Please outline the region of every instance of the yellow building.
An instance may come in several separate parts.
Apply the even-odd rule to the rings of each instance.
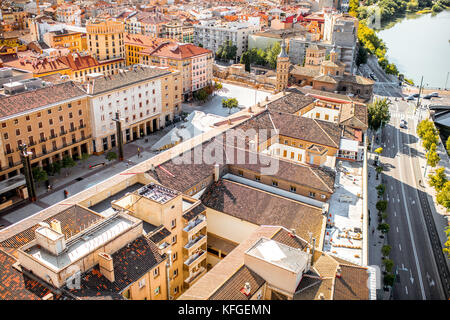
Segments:
[[[89,22],[86,24],[87,38],[87,47],[90,54],[100,61],[115,59],[125,59],[124,34],[124,23],[110,20],[100,21],[94,20]]]
[[[61,31],[54,31],[46,33],[43,37],[45,42],[49,47],[54,48],[67,48],[72,52],[77,51],[81,52],[87,50],[86,34],[81,32],[74,32],[66,30]]]
[[[282,91],[286,88],[288,84],[289,70],[290,63],[289,62],[289,57],[286,52],[286,45],[284,39],[281,46],[281,51],[277,58],[276,77],[276,92]]]
[[[195,283],[206,271],[207,242],[205,209],[201,204],[199,200],[188,197],[177,191],[154,183],[150,183],[138,190],[112,202],[112,207],[142,220],[153,230],[147,236],[158,244],[161,254],[169,255],[170,268],[168,268],[170,299],[176,299],[183,292]]]
[[[140,52],[144,50],[152,50],[159,46],[162,42],[168,41],[168,39],[158,38],[154,38],[154,37],[137,34],[131,34],[125,33],[124,40],[125,47],[126,65],[131,65],[140,63]]]

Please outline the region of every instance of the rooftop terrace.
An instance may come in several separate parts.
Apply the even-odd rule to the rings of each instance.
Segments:
[[[171,200],[180,194],[179,192],[172,189],[167,188],[157,184],[151,183],[139,189],[137,192],[140,196],[142,196],[159,203],[163,204]]]

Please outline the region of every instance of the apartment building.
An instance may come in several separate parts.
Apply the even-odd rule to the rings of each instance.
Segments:
[[[260,31],[259,27],[246,22],[233,22],[223,23],[213,20],[208,20],[202,21],[194,26],[195,29],[194,34],[194,44],[198,46],[200,45],[204,48],[211,50],[215,53],[221,45],[230,40],[237,48],[237,60],[239,60],[242,55],[248,48],[248,38],[249,34],[253,34]]]
[[[154,240],[161,252],[169,256],[170,266],[167,271],[168,277],[169,299],[176,299],[186,289],[193,285],[206,271],[206,254],[207,244],[205,208],[201,205],[199,200],[184,195],[180,192],[154,183],[150,183],[134,192],[128,194],[112,203],[112,208],[129,214],[144,221],[145,229],[150,230],[146,237]]]
[[[70,4],[62,4],[57,6],[55,16],[57,21],[62,22],[66,24],[78,26],[81,26],[81,20],[82,12],[79,6],[78,5]]]
[[[118,212],[106,218],[84,207],[74,205],[33,226],[29,233],[23,232],[20,244],[10,238],[5,244],[15,249],[18,268],[14,269],[10,264],[14,259],[10,257],[5,267],[10,278],[21,277],[16,281],[12,299],[19,297],[27,299],[62,300],[80,300],[96,298],[119,300],[148,300],[167,299],[165,266],[168,256],[159,254],[157,246],[145,237],[143,231],[143,222],[129,215]],[[26,283],[38,290],[28,292]],[[127,258],[134,254],[133,261]],[[75,220],[81,224],[74,224]]]
[[[124,24],[121,22],[110,20],[101,21],[95,20],[90,20],[86,25],[87,38],[88,50],[90,54],[100,61],[115,59],[125,59],[124,33]]]
[[[168,41],[167,39],[159,38],[154,38],[154,37],[137,34],[131,34],[125,33],[124,40],[125,48],[126,64],[127,66],[140,63],[140,52],[144,50],[152,50],[162,43]]]
[[[158,38],[160,37],[163,29],[163,25],[169,21],[164,14],[157,12],[154,13],[150,12],[139,12],[131,14],[124,20],[125,26],[125,32],[132,34],[139,34]]]
[[[1,168],[0,179],[4,180],[19,175],[23,171],[18,146],[25,143],[28,147],[28,151],[32,153],[31,160],[31,165],[45,168],[55,161],[61,160],[66,156],[70,156],[75,159],[84,153],[91,154],[91,132],[88,97],[85,92],[78,87],[71,81],[55,85],[41,88],[31,91],[27,91],[0,98],[1,121],[0,130],[0,143],[2,150],[0,157]],[[13,83],[15,91],[25,86],[24,82]],[[36,81],[40,79],[30,79],[25,81]],[[11,199],[17,199],[14,194]]]
[[[187,24],[177,21],[167,23],[162,26],[162,30],[160,36],[163,38],[172,39],[178,42],[187,43],[192,43],[194,40],[194,26],[190,24]]]
[[[116,126],[114,120],[118,111],[122,119],[123,139],[125,143],[132,141],[161,128],[172,121],[175,114],[181,113],[181,95],[182,89],[180,72],[154,67],[137,67],[108,76],[97,73],[88,75],[84,86],[90,98],[90,113],[92,121],[93,134],[92,149],[94,153],[100,154],[117,145],[116,132]]]
[[[49,32],[44,34],[43,39],[44,41],[49,47],[57,49],[60,48],[67,48],[72,52],[77,51],[81,52],[87,50],[86,34],[81,32],[71,31],[66,29],[61,29],[63,30],[58,30]]]
[[[139,52],[140,59],[140,63],[147,65],[166,67],[172,70],[178,70],[181,76],[183,89],[182,92],[185,100],[189,99],[195,91],[199,90],[211,84],[212,80],[213,59],[213,55],[212,51],[190,44],[164,42],[154,49],[146,49]]]

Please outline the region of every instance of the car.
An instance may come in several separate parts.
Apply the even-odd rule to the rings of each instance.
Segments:
[[[430,95],[433,97],[439,97],[439,96],[438,92],[432,92]]]
[[[377,78],[373,73],[369,75],[372,80],[377,81]]]
[[[433,96],[430,94],[426,95],[422,98],[425,99],[431,99]]]
[[[412,95],[409,96],[405,99],[408,101],[413,100],[416,98]]]
[[[400,122],[400,128],[406,128],[407,123],[403,118]]]
[[[412,95],[415,99],[416,98],[420,97],[420,94],[418,93],[416,93]]]

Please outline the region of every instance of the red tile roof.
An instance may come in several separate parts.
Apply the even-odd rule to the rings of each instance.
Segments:
[[[155,56],[180,60],[197,56],[205,54],[212,53],[212,51],[204,48],[198,47],[192,44],[188,43],[184,44],[172,43],[162,43],[155,49],[151,51],[149,50],[143,50],[142,53],[148,54],[152,56]]]

